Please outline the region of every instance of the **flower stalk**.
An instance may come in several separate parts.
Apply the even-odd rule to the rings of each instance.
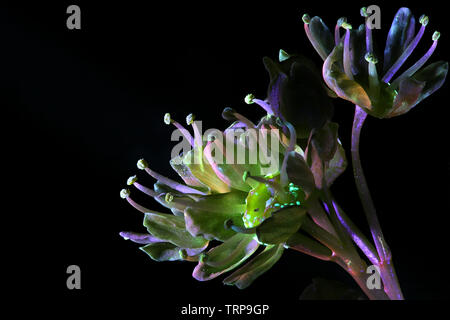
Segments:
[[[378,255],[380,259],[379,264],[381,274],[386,292],[392,300],[402,300],[403,296],[397,278],[392,261],[392,255],[390,249],[385,241],[375,208],[361,164],[359,148],[361,130],[367,115],[360,107],[356,105],[352,130],[351,149],[352,160],[354,177],[357,188],[370,229],[371,233]]]

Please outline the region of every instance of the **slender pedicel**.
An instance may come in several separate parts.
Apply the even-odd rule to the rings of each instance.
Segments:
[[[337,218],[356,244],[363,252],[372,264],[378,265],[379,259],[376,253],[375,249],[358,231],[355,231],[355,228],[351,220],[348,220],[345,215],[341,214],[341,210],[334,200],[332,200],[332,204],[337,215]]]
[[[351,66],[350,45],[350,31],[352,28],[352,26],[346,22],[345,22],[341,24],[343,28],[346,29],[346,32],[344,40],[343,61],[343,65],[345,74],[346,74],[349,79],[353,80],[353,74],[351,70]]]
[[[173,189],[183,193],[191,193],[195,194],[206,195],[206,193],[182,184],[168,178],[154,171],[148,167],[148,164],[145,159],[140,159],[137,163],[137,167],[142,170],[145,170],[150,176]]]
[[[403,64],[410,55],[417,45],[422,37],[429,20],[428,16],[422,15],[419,20],[422,26],[421,27],[419,31],[415,37],[404,51],[383,77],[381,81],[387,82],[385,83],[389,82],[398,70]]]
[[[138,204],[133,200],[130,197],[130,190],[128,189],[122,189],[120,193],[121,198],[126,199],[128,203],[134,207],[134,208],[143,213],[154,212],[156,212],[155,211],[148,209]]]
[[[438,39],[440,38],[440,32],[436,31],[435,30],[432,37],[433,43],[429,49],[422,58],[417,61],[416,63],[403,73],[396,79],[392,82],[392,87],[396,88],[402,79],[412,76],[415,73],[426,63],[431,56],[435,50],[438,43]]]
[[[178,129],[189,142],[194,149],[194,139],[187,129],[184,128],[181,124],[176,121],[172,119],[170,113],[166,113],[164,117],[164,120],[165,124],[169,125],[172,124]]]
[[[310,16],[308,14],[304,14],[302,17],[303,23],[304,21],[304,26],[305,32],[307,36],[314,48],[324,61],[327,57],[327,54],[324,52],[322,47],[321,46],[314,37],[313,37],[309,28],[309,24],[311,20]]]

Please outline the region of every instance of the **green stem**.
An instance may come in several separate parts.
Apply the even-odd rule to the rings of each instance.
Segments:
[[[359,149],[360,133],[367,115],[359,106],[355,106],[355,114],[353,124],[351,149],[354,177],[358,191],[371,232],[380,261],[379,264],[381,274],[386,292],[391,299],[396,300],[402,300],[403,297],[392,262],[392,256],[389,248],[384,238],[376,212],[364,174],[360,159]]]

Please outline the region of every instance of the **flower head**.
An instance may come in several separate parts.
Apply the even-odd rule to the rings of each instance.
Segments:
[[[418,20],[421,26],[416,35],[415,30],[416,21],[409,8],[400,8],[395,16],[388,35],[383,55],[375,52],[372,37],[372,30],[367,13],[364,7],[360,12],[366,20],[365,24],[356,29],[349,24],[345,18],[339,19],[333,36],[328,28],[319,17],[310,18],[304,15],[305,30],[310,41],[324,61],[322,72],[326,85],[340,97],[354,103],[371,115],[380,118],[388,118],[403,114],[407,112],[420,102],[441,87],[445,80],[448,70],[448,63],[443,61],[435,62],[423,68],[437,46],[440,33],[436,31],[432,36],[432,45],[425,55],[400,75],[396,75],[399,70],[416,47],[423,35],[430,18],[423,16]],[[341,37],[341,29],[345,29],[345,34]]]

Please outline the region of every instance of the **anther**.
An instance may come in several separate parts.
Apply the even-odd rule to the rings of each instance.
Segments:
[[[425,15],[422,15],[419,20],[420,23],[424,26],[426,26],[427,25],[429,21],[429,17]]]
[[[135,175],[130,177],[129,177],[127,181],[127,185],[133,185],[137,180],[137,176]]]
[[[253,99],[255,99],[255,96],[252,94],[247,94],[244,100],[246,104],[250,104],[254,103]]]
[[[195,119],[195,117],[192,113],[190,114],[186,117],[186,121],[187,125],[191,125],[194,121]]]
[[[366,7],[362,7],[360,10],[361,17],[362,16],[366,18],[368,17],[367,9]]]
[[[165,197],[165,201],[168,203],[172,202],[174,198],[172,194],[170,193],[166,193]]]
[[[302,19],[305,24],[309,24],[311,20],[310,16],[307,14],[303,14]]]
[[[144,170],[144,169],[148,168],[148,164],[145,159],[140,159],[139,161],[138,159],[137,166],[140,170]]]
[[[120,197],[124,199],[126,199],[130,196],[130,192],[131,193],[129,189],[122,189],[120,192]]]
[[[441,32],[435,31],[432,36],[432,40],[435,41],[437,41],[440,37],[440,33]]]
[[[168,125],[170,125],[172,123],[172,119],[171,118],[170,113],[166,113],[164,116],[164,123]]]
[[[347,30],[352,30],[352,25],[348,23],[345,21],[343,21],[341,25],[341,27]]]
[[[365,59],[366,61],[373,64],[377,64],[378,63],[378,59],[376,57],[373,53],[368,52],[367,54],[366,52]]]

